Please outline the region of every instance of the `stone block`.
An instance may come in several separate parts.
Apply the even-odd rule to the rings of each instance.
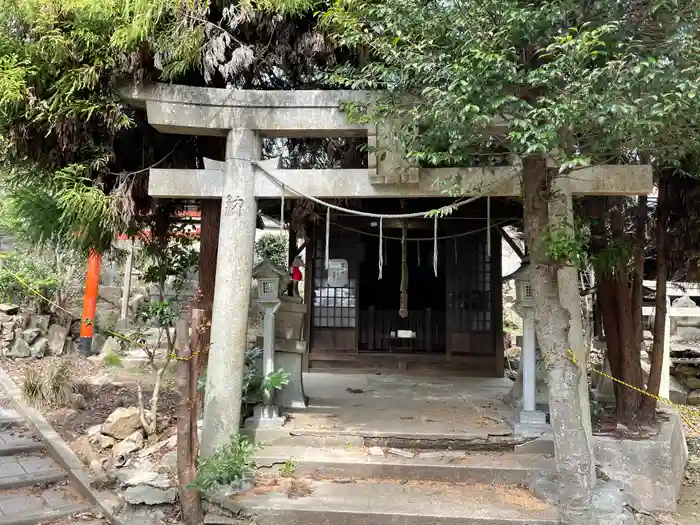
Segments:
[[[645,440],[620,440],[616,438],[604,436],[595,436],[594,443],[595,458],[600,467],[609,478],[621,484],[627,493],[637,499],[647,512],[674,512],[680,493],[688,452],[681,422],[677,412],[667,411],[662,414],[658,435]]]
[[[42,337],[37,340],[31,345],[31,356],[37,358],[43,358],[46,354],[49,348],[49,339],[45,337]]]
[[[141,424],[139,416],[139,412],[137,407],[119,407],[108,417],[102,428],[102,433],[106,435],[111,436],[117,439],[126,439],[136,431],[141,428]]]
[[[21,338],[25,341],[30,345],[34,343],[41,335],[41,331],[37,328],[29,328],[21,331]]]
[[[165,490],[145,485],[133,487],[128,487],[124,493],[126,501],[133,505],[143,504],[148,505],[155,505],[169,503],[174,503],[178,495],[178,489],[174,488]]]
[[[50,323],[50,315],[36,314],[31,314],[29,321],[29,327],[39,329],[42,334],[46,334],[48,331]]]
[[[283,302],[281,307],[275,316],[275,336],[282,339],[299,340],[302,338],[305,315],[305,311],[306,305],[294,305],[294,303],[287,303]],[[298,306],[302,307],[300,310]]]
[[[31,348],[29,344],[26,340],[22,338],[18,338],[15,342],[13,346],[5,352],[5,357],[23,358],[31,357]]]
[[[690,405],[695,406],[700,405],[700,390],[696,390],[689,393],[687,399],[687,404]]]
[[[13,322],[14,320],[13,316],[4,313],[0,313],[0,323],[4,323]]]
[[[283,369],[290,374],[289,381],[276,395],[276,401],[282,408],[306,408],[308,403],[308,399],[304,392],[302,364],[303,366],[303,357],[307,348],[307,343],[304,341],[294,341],[277,339],[275,343],[275,369]]]
[[[18,305],[8,304],[3,303],[1,304],[0,305],[0,312],[1,312],[8,315],[14,315],[18,313],[19,311],[19,307]]]
[[[113,337],[109,337],[102,346],[100,354],[102,355],[113,354],[118,355],[121,351],[121,343],[117,338]]]
[[[2,330],[0,338],[4,341],[13,341],[15,337],[14,328],[15,326],[13,322],[6,323],[2,323]]]
[[[95,333],[92,338],[91,349],[91,353],[94,355],[99,355],[106,341],[106,337],[99,333]]]
[[[49,347],[49,355],[56,356],[61,356],[65,352],[67,344],[67,338],[69,329],[58,324],[54,324],[49,327],[48,333]]]

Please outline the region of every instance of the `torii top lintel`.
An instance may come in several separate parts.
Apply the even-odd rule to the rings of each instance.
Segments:
[[[276,170],[273,177],[288,187],[295,187],[317,197],[413,197],[442,195],[435,181],[459,174],[465,195],[477,191],[493,195],[518,196],[520,192],[518,173],[511,167],[490,168],[452,168],[426,169],[407,163],[387,126],[366,125],[349,123],[341,105],[348,102],[369,103],[378,93],[369,91],[313,90],[279,91],[249,90],[234,90],[167,84],[147,84],[125,87],[121,92],[123,98],[134,106],[146,109],[149,123],[161,132],[174,134],[224,136],[232,129],[250,129],[264,136],[279,137],[329,137],[352,136],[366,137],[370,145],[389,149],[383,157],[368,152],[368,168],[364,170],[307,170],[303,174],[296,170]],[[653,187],[651,166],[610,166],[585,167],[567,182],[568,191],[574,194],[622,195],[642,195],[650,193]],[[223,186],[223,166],[218,165],[206,170],[151,170],[149,193],[155,197],[188,198],[220,198]],[[256,175],[256,197],[271,197],[279,194],[279,187],[268,178]],[[498,120],[485,133],[504,133],[507,128],[505,121]]]
[[[377,96],[376,92],[353,90],[235,90],[167,84],[133,85],[121,90],[122,97],[132,105],[147,109],[149,123],[161,132],[179,134],[225,136],[229,129],[245,128],[254,130],[265,136],[294,137],[312,137],[365,136],[375,134],[374,126],[349,123],[341,108],[344,102],[367,103]],[[492,132],[506,131],[505,125],[495,123]]]

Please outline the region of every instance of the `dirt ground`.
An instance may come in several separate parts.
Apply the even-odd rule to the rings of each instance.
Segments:
[[[73,374],[72,378],[85,398],[88,408],[83,410],[68,408],[41,407],[43,413],[65,441],[72,442],[90,427],[102,423],[117,406],[137,406],[137,384],[141,383],[147,403],[152,392],[153,376],[147,369],[138,367],[105,369],[76,356],[59,357],[47,357],[40,360],[31,359],[15,360],[0,358],[0,364],[20,388],[23,383],[26,370],[30,368],[45,374],[61,360],[67,360]],[[700,525],[700,436],[695,429],[700,429],[700,414],[691,422],[694,428],[686,428],[686,433],[690,457],[675,519],[682,525]],[[172,374],[169,369],[162,388],[159,404],[159,414],[168,420],[163,422],[162,428],[175,422],[177,406],[177,395],[173,388],[174,383]],[[103,523],[89,515],[66,519],[65,525],[83,523],[90,525]],[[50,525],[64,525],[64,522],[57,522]]]
[[[684,525],[700,525],[700,437],[693,431],[687,434],[687,439],[689,451],[689,459],[686,471],[686,477],[681,494],[677,509],[677,519]]]
[[[31,359],[15,360],[0,358],[0,364],[18,386],[23,384],[25,373],[28,368],[38,371],[44,375],[62,359],[67,359],[70,369],[73,373],[72,379],[85,399],[88,409],[40,407],[44,415],[63,439],[70,443],[85,432],[91,426],[102,424],[117,407],[137,406],[137,384],[142,384],[145,401],[148,406],[152,392],[154,378],[147,369],[121,368],[104,369],[76,356],[48,357],[39,360]],[[173,388],[173,380],[165,380],[162,386],[158,405],[159,418],[163,418],[159,427],[164,428],[174,423],[177,407],[177,395]]]

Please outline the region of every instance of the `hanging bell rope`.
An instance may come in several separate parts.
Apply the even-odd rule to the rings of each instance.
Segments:
[[[407,244],[406,240],[407,232],[407,222],[405,219],[402,226],[402,250],[401,273],[400,296],[400,303],[399,316],[404,320],[408,315],[408,298],[407,294],[408,290],[408,275],[407,252]]]
[[[383,276],[384,255],[383,248],[383,218],[379,218],[379,241],[378,274],[378,280],[382,280]]]
[[[421,262],[420,245],[420,240],[418,240],[416,241],[417,251],[417,266],[419,267],[421,266]]]
[[[487,256],[490,260],[491,254],[491,199],[489,195],[486,200],[487,212],[487,225],[486,229],[487,243]]]
[[[433,255],[433,264],[434,274],[437,279],[438,274],[437,272],[438,264],[438,221],[437,214],[434,219]]]
[[[326,223],[325,247],[325,269],[328,270],[329,268],[330,250],[329,252],[330,230],[331,219],[330,215],[331,211],[330,206],[327,210]]]

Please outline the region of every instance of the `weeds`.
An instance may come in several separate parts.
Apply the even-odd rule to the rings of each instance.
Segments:
[[[35,369],[30,368],[25,371],[24,381],[22,387],[23,396],[26,402],[33,406],[38,407],[47,404],[58,407],[69,405],[74,393],[79,391],[77,385],[73,382],[69,365],[65,362],[61,362],[50,369],[46,375]]]
[[[59,406],[65,406],[70,400],[72,395],[76,389],[71,377],[71,371],[66,361],[62,361],[49,371],[47,382],[47,397],[52,404]]]
[[[230,442],[222,446],[210,457],[200,458],[196,478],[192,486],[206,493],[210,493],[220,486],[236,486],[250,479],[255,469],[253,455],[260,446],[252,443],[246,438],[237,434],[231,437]]]
[[[280,477],[289,478],[294,477],[296,470],[297,466],[291,458],[286,460],[280,469]]]
[[[46,381],[39,371],[29,367],[25,372],[25,375],[23,385],[23,398],[31,405],[38,407],[44,404],[46,400]]]
[[[110,368],[114,368],[123,367],[123,362],[121,357],[114,353],[110,352],[106,355],[105,355],[103,363],[105,367]]]
[[[302,479],[303,480],[294,479],[290,479],[285,482],[283,489],[285,493],[289,499],[296,499],[309,496],[313,493],[312,487],[309,481]]]

